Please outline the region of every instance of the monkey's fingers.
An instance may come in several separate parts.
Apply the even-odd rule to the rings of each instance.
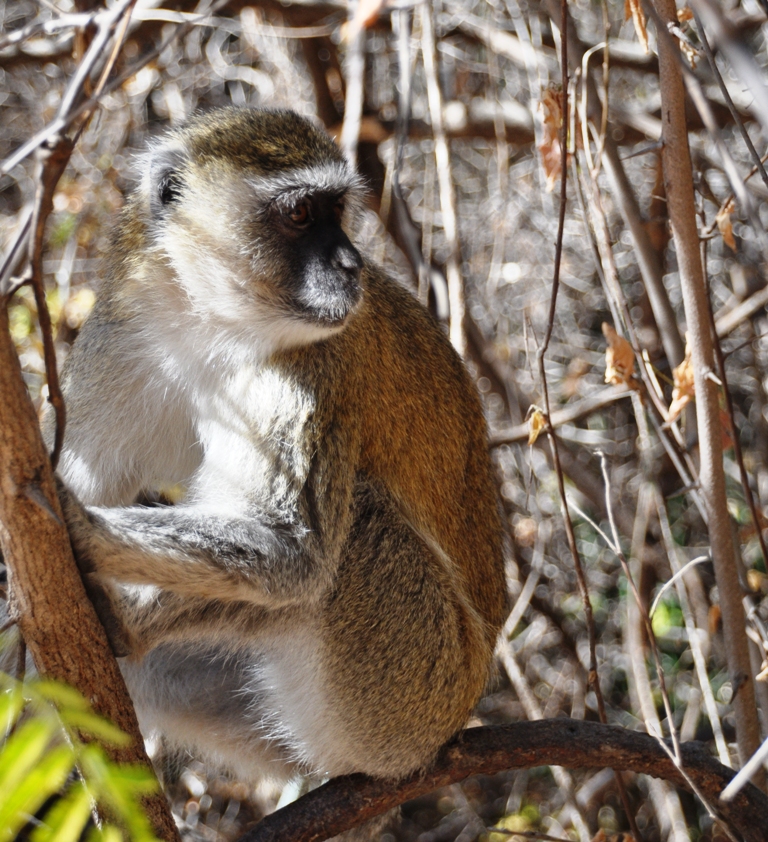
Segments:
[[[114,607],[113,601],[107,588],[92,574],[81,574],[88,596],[107,635],[113,654],[117,657],[126,657],[133,653],[130,637],[117,612]]]
[[[57,473],[55,477],[57,492],[69,533],[74,556],[77,564],[88,596],[106,632],[112,651],[116,657],[127,657],[132,651],[128,633],[119,618],[108,589],[96,576],[97,565],[88,549],[89,544],[88,537],[93,527],[90,517],[86,509],[64,483]]]

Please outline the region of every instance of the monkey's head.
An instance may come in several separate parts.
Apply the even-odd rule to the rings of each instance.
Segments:
[[[146,220],[149,245],[157,259],[169,267],[188,304],[201,318],[215,319],[240,333],[257,333],[272,350],[320,341],[342,328],[361,300],[362,259],[344,229],[359,210],[363,193],[360,180],[331,139],[294,112],[226,108],[195,116],[179,129],[169,132],[150,152],[138,200]]]

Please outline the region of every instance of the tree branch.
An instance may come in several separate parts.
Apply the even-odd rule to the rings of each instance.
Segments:
[[[679,48],[665,27],[677,21],[675,4],[670,0],[648,0],[648,12],[657,18],[664,143],[662,154],[668,211],[672,226],[693,364],[700,457],[699,484],[707,515],[709,534],[718,590],[729,673],[734,689],[734,706],[738,747],[742,765],[760,746],[760,733],[742,601],[740,561],[735,554],[729,513],[727,508],[718,386],[714,379],[715,357],[711,332],[708,293],[701,258],[684,102],[685,89],[678,59]]]
[[[241,837],[237,842],[319,842],[366,821],[406,801],[476,774],[492,775],[506,770],[534,768],[545,765],[560,765],[575,769],[610,767],[616,770],[628,770],[668,780],[684,788],[688,786],[682,775],[655,739],[645,734],[598,723],[560,718],[466,730],[444,748],[428,772],[414,774],[398,784],[357,775],[337,778],[262,820],[259,825]],[[747,842],[764,842],[768,818],[768,798],[751,784],[731,803],[719,802],[719,794],[735,773],[712,758],[702,743],[686,743],[681,746],[684,770],[696,786],[727,822],[733,825]]]

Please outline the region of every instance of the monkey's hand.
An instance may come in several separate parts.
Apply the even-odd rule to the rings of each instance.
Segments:
[[[59,499],[67,526],[74,555],[88,596],[106,632],[113,654],[117,657],[129,656],[134,650],[127,630],[121,621],[114,604],[110,589],[98,576],[89,541],[93,526],[87,510],[67,487],[57,474],[55,478]]]

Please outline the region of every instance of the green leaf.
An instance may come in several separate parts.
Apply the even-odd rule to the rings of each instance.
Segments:
[[[106,824],[101,828],[92,828],[87,837],[87,842],[123,842],[124,837],[121,831],[113,825]]]
[[[0,726],[7,731],[14,725],[26,703],[24,696],[21,690],[21,685],[15,682],[11,683],[4,681],[5,675],[0,672],[0,688],[2,688],[2,692],[0,692]]]
[[[76,729],[89,736],[112,745],[123,746],[130,745],[131,737],[121,730],[107,719],[89,710],[71,710],[61,711],[61,718],[68,727]]]
[[[35,828],[31,835],[31,842],[78,842],[89,821],[93,802],[90,794],[82,781],[76,781],[64,797],[59,800],[47,811],[42,824]]]
[[[145,812],[140,803],[140,796],[156,791],[157,785],[155,778],[148,769],[137,765],[120,765],[112,763],[97,745],[87,745],[80,760],[83,773],[89,787],[99,801],[109,807],[128,830],[132,838],[138,842],[154,842],[156,838]]]
[[[40,760],[59,730],[54,722],[40,718],[34,718],[23,723],[7,740],[0,753],[0,805],[9,791],[19,783]],[[69,755],[74,759],[72,752],[68,747]]]
[[[63,745],[51,749],[40,761],[36,768],[27,774],[16,787],[9,790],[3,790],[0,803],[0,842],[13,840],[17,832],[44,803],[47,799],[60,790],[74,766],[73,752],[69,746]]]
[[[89,711],[91,707],[89,703],[80,692],[65,684],[48,679],[38,679],[30,684],[30,688],[36,696],[43,700],[54,704],[60,707],[62,711]]]

